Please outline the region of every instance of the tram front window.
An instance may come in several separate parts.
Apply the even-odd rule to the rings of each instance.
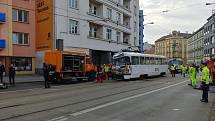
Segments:
[[[122,58],[118,58],[114,59],[114,64],[115,66],[119,66],[130,65],[131,64],[130,59],[129,57],[120,57]]]

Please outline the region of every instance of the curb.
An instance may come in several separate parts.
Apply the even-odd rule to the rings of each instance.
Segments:
[[[209,120],[207,121],[215,121],[215,96],[213,102],[210,112]]]

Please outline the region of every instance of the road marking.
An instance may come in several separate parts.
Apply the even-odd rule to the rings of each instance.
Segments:
[[[171,110],[175,111],[179,111],[181,109],[176,109],[178,108],[174,109]]]
[[[60,90],[62,89],[50,89],[38,88],[34,88],[32,89],[28,89],[20,90],[10,91],[0,92],[0,94],[5,94],[10,93],[19,92],[32,91],[38,91],[38,89],[49,90],[57,90],[55,91]]]
[[[130,100],[136,98],[144,96],[150,94],[163,90],[168,89],[168,88],[176,86],[184,83],[188,81],[187,79],[186,81],[185,81],[171,85],[170,85],[166,87],[161,88],[147,92],[140,94],[125,98],[111,102],[104,104],[91,108],[80,111],[70,114],[68,115],[73,116],[77,116],[87,113],[103,108],[114,105],[115,104],[116,104]]]
[[[64,121],[68,120],[68,118],[65,118],[61,119],[56,121]]]
[[[60,117],[59,117],[48,120],[46,121],[57,121],[61,119],[64,119],[65,117],[66,116],[62,116]]]

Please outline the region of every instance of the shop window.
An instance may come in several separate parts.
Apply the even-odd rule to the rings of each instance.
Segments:
[[[13,57],[11,61],[11,63],[15,65],[15,69],[18,71],[32,71],[32,58],[22,57]]]

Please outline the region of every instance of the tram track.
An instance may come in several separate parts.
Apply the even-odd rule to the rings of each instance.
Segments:
[[[90,99],[88,99],[84,100],[71,103],[66,104],[59,106],[57,106],[45,109],[34,111],[26,113],[14,115],[9,117],[0,119],[2,121],[3,121],[16,118],[29,115],[38,113],[42,112],[49,111],[62,108],[69,106],[71,106],[84,103],[86,102],[93,101],[109,97],[118,95],[126,93],[140,90],[148,88],[155,86],[161,85],[163,84],[165,85],[170,82],[168,81],[167,80],[164,84],[164,82],[160,83],[150,84],[138,87],[139,88],[133,88],[128,90],[122,91],[116,92],[118,93],[113,93],[102,96],[97,97]],[[17,107],[29,105],[38,104],[38,101],[36,104],[36,102],[34,103],[32,104],[32,103],[17,105],[1,108],[1,109],[10,108],[17,108]],[[116,88],[122,87],[121,85],[117,87],[114,88]],[[50,99],[48,100],[46,100],[46,102],[50,101]],[[44,100],[40,102],[39,103],[45,102],[44,101]]]

